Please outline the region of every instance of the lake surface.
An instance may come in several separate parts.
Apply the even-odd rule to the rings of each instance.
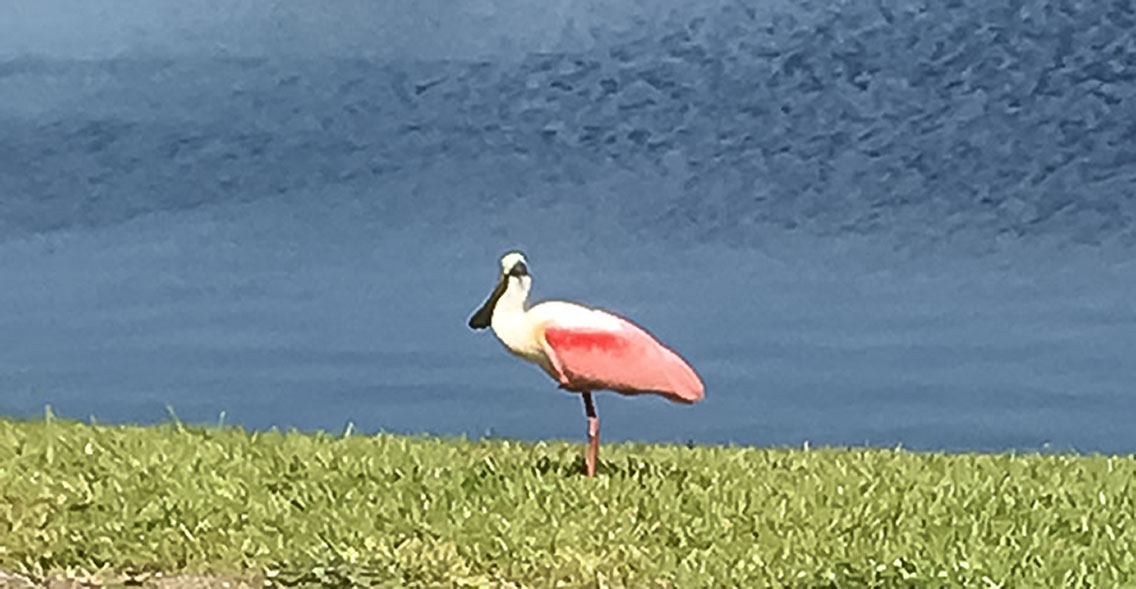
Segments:
[[[161,12],[67,22],[91,34],[64,40],[46,33],[65,16],[0,8],[0,116],[0,414],[33,417],[50,404],[59,415],[117,423],[166,421],[170,405],[182,420],[285,428],[406,432],[581,439],[585,426],[581,402],[465,322],[493,288],[499,255],[517,247],[529,256],[537,298],[581,300],[631,317],[690,360],[707,384],[707,400],[692,407],[603,393],[597,400],[606,439],[773,445],[862,444],[957,450],[1041,449],[1136,453],[1136,48],[1131,45],[1132,8],[1027,2],[1001,9],[974,1],[928,10],[904,2],[852,2],[822,10],[772,4],[755,13],[727,3],[663,6],[643,14],[609,3],[562,2],[549,14],[516,13],[505,2],[478,4],[469,18],[424,5],[395,31],[360,3],[331,16],[314,6],[242,14],[249,27],[232,28],[194,2],[181,9],[201,18],[173,27]]]

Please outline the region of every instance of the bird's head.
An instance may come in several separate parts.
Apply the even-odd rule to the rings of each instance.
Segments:
[[[528,269],[525,257],[520,251],[510,251],[501,258],[501,267],[503,276],[519,278],[528,276]]]
[[[499,300],[508,292],[512,293],[509,300],[519,299],[519,304],[523,306],[531,285],[531,277],[528,270],[527,262],[523,254],[518,251],[509,251],[500,260],[501,269],[496,287],[483,305],[469,320],[469,326],[474,329],[483,329],[491,325],[493,312]]]

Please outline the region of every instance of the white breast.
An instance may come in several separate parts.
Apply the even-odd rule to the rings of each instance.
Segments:
[[[537,326],[526,312],[513,310],[507,311],[498,309],[493,314],[491,321],[491,326],[496,336],[509,351],[531,361],[538,355],[543,356],[543,351],[539,341]]]

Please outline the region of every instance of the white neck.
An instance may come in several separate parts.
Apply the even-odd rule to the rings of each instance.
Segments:
[[[539,343],[534,338],[532,326],[528,324],[526,312],[527,299],[531,285],[531,278],[527,276],[515,277],[510,276],[505,291],[498,299],[491,317],[491,326],[498,339],[513,353],[532,361],[537,361],[542,352]]]
[[[527,300],[531,287],[531,277],[527,276],[511,276],[507,278],[508,284],[505,291],[498,300],[494,309],[493,315],[521,312],[522,313],[526,310]]]

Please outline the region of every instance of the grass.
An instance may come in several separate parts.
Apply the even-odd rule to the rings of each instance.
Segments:
[[[48,418],[36,422],[0,420],[0,570],[42,577],[50,574],[199,573],[264,575],[282,584],[434,586],[835,587],[1115,587],[1136,585],[1136,458],[1103,456],[943,454],[874,449],[776,449],[614,444],[604,446],[597,479],[580,477],[582,444],[463,440],[420,437],[247,432],[238,428],[196,428],[174,423],[157,426],[94,426]]]

